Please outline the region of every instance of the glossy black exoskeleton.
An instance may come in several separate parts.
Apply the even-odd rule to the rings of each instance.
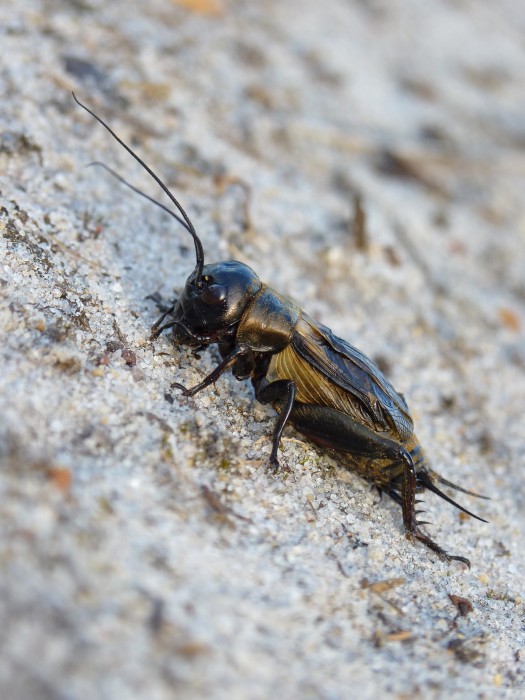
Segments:
[[[146,170],[166,193],[177,209],[177,214],[131,185],[107,168],[121,182],[159,206],[176,219],[193,238],[196,254],[196,265],[178,301],[170,307],[152,327],[152,338],[158,337],[163,331],[171,330],[174,344],[202,349],[217,343],[222,359],[221,363],[199,384],[190,389],[175,383],[185,396],[192,396],[212,384],[226,371],[231,369],[237,380],[251,380],[258,401],[272,404],[277,412],[270,462],[274,467],[278,467],[278,447],[287,422],[315,443],[337,453],[347,466],[388,494],[401,506],[405,531],[409,538],[418,540],[447,560],[456,559],[469,565],[467,558],[450,555],[421,530],[422,522],[417,521],[416,494],[426,489],[435,493],[464,512],[485,522],[455,502],[438,488],[439,483],[471,495],[477,495],[448,481],[431,469],[414,430],[413,422],[403,396],[397,393],[376,365],[357,349],[305,314],[299,306],[264,283],[250,267],[238,261],[226,261],[205,265],[202,244],[186,212],[157,175],[94,113],[74,98],[76,101],[109,131],[112,135]]]

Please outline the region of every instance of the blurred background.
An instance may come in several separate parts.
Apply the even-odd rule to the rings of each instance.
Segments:
[[[0,321],[2,368],[0,379],[1,681],[4,698],[231,697],[346,698],[350,682],[363,697],[454,694],[478,697],[523,685],[523,451],[525,271],[525,4],[437,0],[287,0],[151,0],[147,3],[94,0],[4,0],[0,7]],[[443,503],[432,503],[433,535],[448,548],[473,560],[470,574],[451,567],[404,539],[399,509],[312,447],[288,432],[281,451],[289,471],[276,476],[267,471],[273,413],[255,404],[250,387],[227,376],[206,394],[187,402],[169,387],[174,380],[193,385],[217,363],[212,351],[197,360],[161,339],[152,345],[147,337],[158,312],[151,295],[167,300],[178,292],[195,264],[192,241],[169,217],[87,163],[100,160],[155,197],[159,189],[106,132],[73,102],[71,89],[147,161],[185,205],[204,243],[207,261],[235,258],[252,265],[262,279],[371,356],[406,397],[435,469],[454,482],[494,497],[490,504],[466,503],[492,523],[467,522]],[[450,594],[472,602],[471,613],[458,619]]]

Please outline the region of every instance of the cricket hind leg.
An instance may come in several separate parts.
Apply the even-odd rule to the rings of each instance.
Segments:
[[[419,499],[415,496],[426,488],[424,480],[420,480],[420,471],[416,472],[415,483],[411,469],[407,474],[407,469],[383,489],[402,509],[404,526],[408,538],[419,541],[446,561],[460,561],[470,568],[470,560],[462,556],[450,554],[421,529],[423,525],[429,525],[429,521],[418,520],[418,516],[426,511],[416,507],[424,501]],[[461,510],[470,514],[470,512],[453,502]],[[452,500],[445,496],[445,500]]]
[[[425,511],[416,509],[416,505],[422,502],[416,498],[416,494],[424,485],[420,482],[419,477],[412,465],[405,467],[400,491],[394,484],[387,491],[394,501],[400,504],[402,508],[403,520],[407,537],[419,541],[446,561],[458,561],[464,563],[469,569],[471,565],[469,559],[462,556],[449,554],[444,548],[439,545],[427,534],[420,527],[429,524],[428,521],[418,520],[417,516]]]
[[[290,419],[296,429],[316,443],[326,447],[348,453],[358,458],[367,458],[356,461],[366,464],[369,458],[380,460],[388,459],[394,468],[398,465],[402,465],[402,473],[393,480],[388,477],[389,467],[383,469],[382,473],[368,474],[366,470],[357,470],[359,474],[375,483],[401,505],[404,525],[407,537],[419,541],[447,561],[454,560],[461,561],[470,567],[470,561],[464,557],[449,554],[420,529],[425,523],[417,519],[416,494],[424,484],[418,482],[418,476],[413,458],[403,446],[394,440],[379,435],[366,426],[354,420],[349,416],[331,408],[295,403],[290,414]]]

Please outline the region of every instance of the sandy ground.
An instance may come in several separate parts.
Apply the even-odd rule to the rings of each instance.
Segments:
[[[524,692],[524,521],[525,133],[525,5],[516,0],[497,3],[398,0],[176,1],[4,0],[0,7],[0,353],[0,563],[1,698],[147,698],[480,698],[521,697]],[[459,484],[491,496],[492,500],[459,499],[491,523],[473,521],[433,495],[425,498],[433,536],[450,551],[471,558],[472,569],[444,561],[404,537],[400,508],[289,429],[282,443],[280,473],[267,469],[274,413],[254,402],[252,389],[228,375],[194,399],[181,398],[171,382],[197,383],[217,362],[217,351],[207,350],[198,360],[163,337],[150,343],[148,330],[158,315],[152,293],[168,299],[179,292],[195,263],[191,238],[165,214],[86,163],[100,159],[157,197],[157,188],[100,126],[73,104],[72,89],[111,123],[161,175],[185,204],[202,238],[208,261],[235,258],[254,266],[262,279],[375,359],[408,400],[419,434],[436,470]]]

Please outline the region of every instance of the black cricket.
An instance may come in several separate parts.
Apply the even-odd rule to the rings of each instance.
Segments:
[[[178,215],[104,166],[118,180],[174,217],[194,239],[196,264],[178,301],[165,311],[152,328],[152,339],[171,329],[173,344],[190,346],[196,352],[216,343],[223,361],[202,381],[191,389],[175,383],[185,396],[192,396],[209,386],[229,369],[239,381],[250,379],[258,402],[272,404],[278,414],[274,429],[270,463],[277,469],[279,442],[287,423],[316,444],[336,452],[345,465],[386,493],[401,506],[406,536],[421,542],[446,560],[458,560],[470,566],[469,560],[462,556],[450,555],[420,528],[427,523],[417,520],[416,494],[426,489],[433,492],[465,513],[487,523],[457,503],[439,489],[437,483],[473,496],[483,497],[448,481],[432,470],[415,433],[412,419],[404,397],[396,391],[376,365],[356,348],[333,334],[331,330],[310,318],[299,306],[264,283],[249,266],[233,260],[204,265],[203,246],[187,213],[162,181],[138,155],[131,150],[101,118],[80,102],[73,93],[74,100],[101,124],[152,177],[175,205]]]

